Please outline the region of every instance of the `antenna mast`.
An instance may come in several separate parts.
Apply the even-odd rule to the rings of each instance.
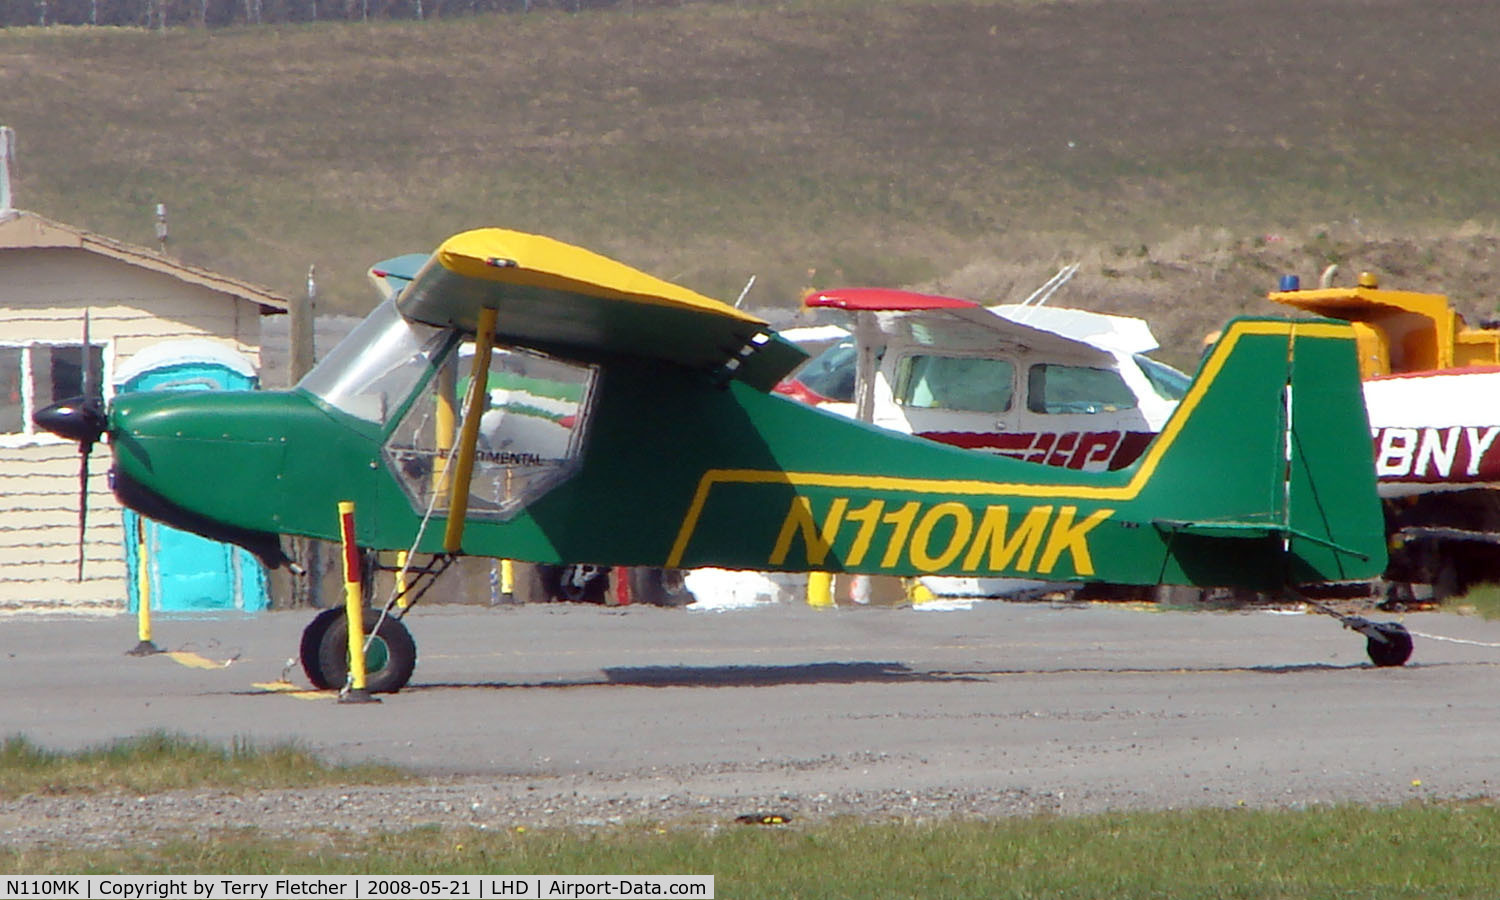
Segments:
[[[0,126],[0,216],[14,209],[11,180],[11,165],[15,155],[15,131],[8,126]]]
[[[167,250],[168,234],[166,207],[164,203],[156,203],[155,214],[156,219],[155,230],[160,252],[165,255]]]

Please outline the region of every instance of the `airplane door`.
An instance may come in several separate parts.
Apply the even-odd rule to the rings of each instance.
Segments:
[[[1050,362],[1030,363],[1023,374],[1023,397],[1016,405],[1017,430],[1033,437],[1031,447],[1023,458],[1073,469],[1097,471],[1122,467],[1138,457],[1153,434],[1136,396],[1118,370],[1109,367]]]
[[[129,612],[138,611],[142,541],[152,610],[172,611],[211,610],[260,611],[269,607],[269,587],[265,569],[255,557],[237,546],[213,541],[149,520],[128,509],[124,513],[124,534]],[[189,340],[166,342],[148,348],[129,358],[116,374],[115,394],[153,390],[251,390],[259,383],[251,364],[238,354],[210,341]]]
[[[1012,360],[990,356],[945,354],[924,351],[903,354],[889,371],[893,406],[902,423],[897,426],[916,435],[961,447],[999,452],[1012,449],[1008,442],[1013,432],[1016,409],[1016,365]]]

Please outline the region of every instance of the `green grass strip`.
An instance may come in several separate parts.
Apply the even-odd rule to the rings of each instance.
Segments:
[[[622,826],[587,831],[514,827],[492,830],[423,828],[402,833],[271,837],[252,829],[228,830],[160,844],[104,851],[55,849],[0,850],[0,868],[17,875],[111,873],[268,875],[273,874],[713,874],[718,898],[1113,898],[1493,898],[1500,878],[1500,811],[1490,804],[1441,804],[1379,809],[1350,806],[1294,811],[1213,810],[917,823],[839,821],[772,828],[734,825]]]
[[[291,743],[265,747],[238,738],[227,746],[164,732],[152,732],[75,752],[64,752],[42,748],[24,736],[9,736],[0,746],[0,799],[10,799],[27,794],[82,794],[115,791],[147,793],[204,787],[247,790],[341,784],[382,784],[408,780],[412,777],[392,767],[330,764]]]

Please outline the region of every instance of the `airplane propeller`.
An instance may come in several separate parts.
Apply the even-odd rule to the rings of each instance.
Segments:
[[[88,499],[89,462],[92,449],[107,429],[107,414],[103,406],[90,341],[89,314],[85,310],[82,347],[83,361],[82,395],[50,405],[33,413],[32,420],[37,427],[78,443],[80,452],[77,581],[83,580]]]

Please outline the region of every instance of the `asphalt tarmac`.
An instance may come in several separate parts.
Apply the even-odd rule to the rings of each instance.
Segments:
[[[419,663],[410,687],[373,705],[339,704],[331,694],[311,692],[293,657],[309,612],[273,612],[251,618],[156,618],[154,638],[170,655],[127,657],[137,638],[134,618],[10,615],[0,619],[0,729],[52,748],[77,748],[157,729],[217,740],[294,741],[334,759],[392,762],[434,775],[563,779],[597,793],[668,789],[702,796],[852,794],[898,789],[931,796],[983,792],[1049,797],[1049,808],[1064,812],[1213,805],[1291,806],[1493,795],[1500,774],[1500,647],[1500,623],[1447,613],[1407,614],[1402,621],[1415,632],[1479,642],[1455,643],[1418,636],[1412,663],[1393,670],[1369,666],[1362,638],[1322,615],[1263,612],[1164,611],[1101,605],[990,604],[966,610],[844,609],[823,611],[785,604],[721,611],[564,606],[419,608],[407,620],[419,647]]]

